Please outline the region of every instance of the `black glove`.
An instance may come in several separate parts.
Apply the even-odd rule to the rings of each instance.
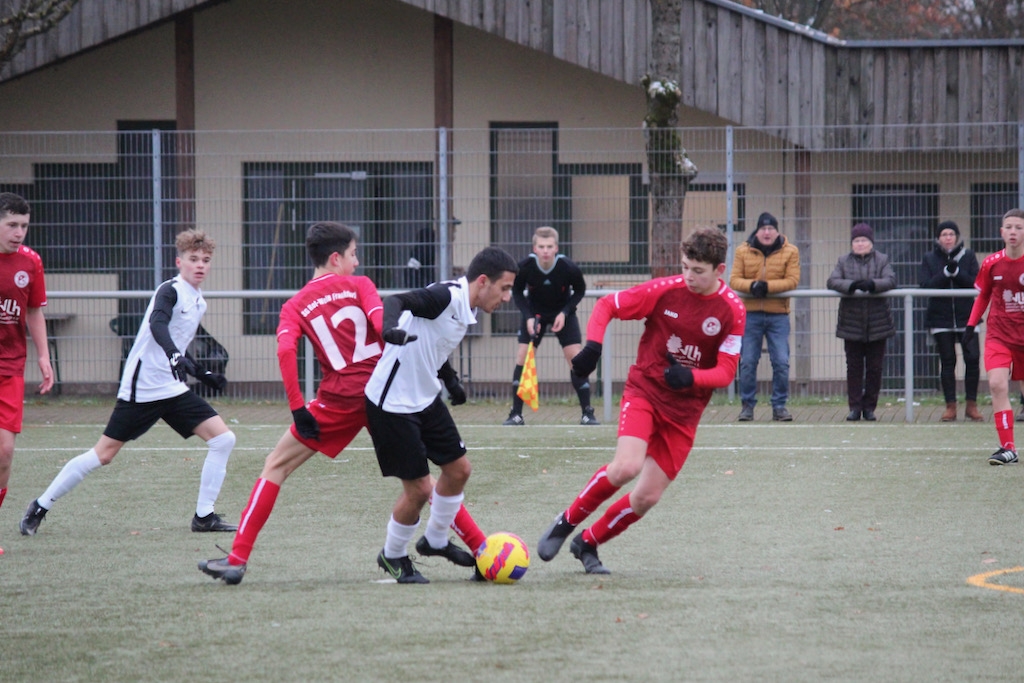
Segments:
[[[227,381],[226,376],[220,373],[214,373],[203,368],[196,376],[202,383],[217,392],[222,392],[227,385]]]
[[[534,319],[534,332],[531,338],[532,344],[533,342],[535,348],[539,346],[541,336],[543,330],[541,320],[541,316],[537,315]]]
[[[693,385],[694,379],[692,369],[686,366],[680,365],[671,352],[666,352],[666,357],[669,362],[669,366],[664,371],[664,377],[666,382],[672,389],[677,390],[687,388]]]
[[[182,382],[186,382],[188,375],[198,376],[199,372],[194,362],[188,357],[179,353],[174,353],[169,358],[170,369],[175,379]]]
[[[954,277],[959,269],[959,265],[957,259],[949,258],[946,263],[944,270],[947,277]]]
[[[759,280],[752,283],[750,290],[753,297],[758,298],[765,298],[768,293],[768,282]]]
[[[595,371],[602,354],[602,344],[595,341],[587,341],[583,349],[572,358],[571,363],[573,373],[580,377],[586,378]]]
[[[319,440],[320,432],[320,427],[316,419],[307,408],[304,406],[291,411],[297,432],[302,438]]]
[[[961,348],[967,348],[969,344],[973,343],[976,334],[974,326],[968,325],[965,330],[961,338]]]
[[[418,335],[412,335],[400,328],[391,328],[384,331],[382,338],[388,343],[401,346],[416,340]]]
[[[453,407],[467,403],[467,395],[463,386],[457,374],[451,366],[446,362],[438,372],[438,376],[442,381],[449,394],[450,402]]]
[[[873,280],[867,279],[861,279],[863,280],[858,280],[852,283],[850,291],[858,290],[866,292],[873,292],[875,288]]]

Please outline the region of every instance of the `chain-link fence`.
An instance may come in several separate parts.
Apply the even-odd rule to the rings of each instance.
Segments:
[[[560,251],[582,267],[590,290],[616,290],[649,278],[652,210],[642,129],[573,129],[538,123],[494,123],[489,129],[185,132],[125,124],[118,131],[79,133],[0,133],[0,190],[18,192],[32,203],[32,221],[27,243],[41,253],[47,271],[51,343],[64,393],[110,395],[117,380],[120,363],[153,287],[175,273],[173,237],[182,227],[196,225],[218,241],[213,270],[205,285],[211,302],[203,325],[228,355],[226,368],[235,396],[257,399],[281,397],[274,336],[280,303],[312,274],[303,246],[306,226],[317,220],[340,220],[358,229],[361,270],[383,290],[403,289],[458,274],[480,247],[497,243],[521,259],[529,253],[534,228],[549,224],[560,232]],[[849,226],[864,221],[875,227],[875,248],[891,256],[901,288],[917,287],[917,267],[934,242],[936,224],[956,220],[967,244],[981,257],[1000,248],[998,221],[1007,209],[1023,205],[1022,124],[828,129],[812,131],[822,150],[796,148],[775,130],[722,127],[679,129],[683,144],[700,171],[685,195],[683,230],[712,225],[727,231],[733,245],[748,238],[762,210],[777,216],[782,234],[801,249],[802,289],[820,291],[838,258],[850,249]],[[842,396],[846,380],[842,345],[834,336],[836,299],[803,295],[794,300],[791,375],[793,396]],[[509,400],[519,314],[509,306],[480,320],[456,357],[476,396]],[[917,297],[907,317],[902,296],[891,299],[898,328],[911,324],[914,387],[924,393],[938,390],[938,364],[922,322],[926,298]],[[537,354],[544,400],[573,396],[566,362],[551,338]],[[614,355],[604,370],[619,384],[631,362],[640,323],[615,324]],[[906,383],[902,336],[892,341],[885,373],[885,391],[903,393]],[[892,141],[885,151],[859,151],[847,142],[864,134]],[[588,297],[578,311],[584,327],[594,300]],[[767,382],[771,371],[765,354],[758,376]],[[38,376],[30,360],[29,384]]]

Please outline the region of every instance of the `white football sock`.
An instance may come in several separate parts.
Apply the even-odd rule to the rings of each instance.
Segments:
[[[196,516],[204,517],[212,513],[226,474],[226,466],[232,450],[236,442],[236,435],[230,430],[211,439],[207,442],[208,452],[202,469],[200,487],[196,508]]]
[[[102,465],[97,454],[94,449],[90,450],[71,459],[62,469],[44,492],[37,500],[39,506],[49,511],[56,500],[73,490],[88,474]]]
[[[432,548],[439,549],[446,547],[449,542],[448,531],[456,516],[464,498],[464,492],[451,496],[441,496],[435,489],[431,501],[430,514],[424,535]]]
[[[408,545],[415,534],[419,526],[419,519],[414,525],[405,525],[397,522],[392,515],[388,523],[387,530],[387,536],[384,548],[384,557],[392,559],[399,558],[408,555]]]

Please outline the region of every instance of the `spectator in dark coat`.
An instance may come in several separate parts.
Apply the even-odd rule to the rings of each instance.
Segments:
[[[827,282],[827,287],[844,295],[860,293],[855,296],[845,296],[840,300],[836,336],[843,339],[847,365],[848,421],[874,421],[880,391],[884,357],[888,338],[896,334],[888,298],[870,296],[896,288],[896,277],[888,256],[873,249],[874,230],[867,223],[859,223],[851,229],[851,252],[839,259]]]
[[[957,358],[955,345],[960,343],[965,366],[965,419],[982,422],[983,418],[977,407],[977,395],[980,373],[980,346],[976,336],[971,336],[968,344],[963,344],[962,339],[974,300],[966,297],[935,297],[929,299],[926,315],[925,324],[933,338],[940,361],[940,380],[947,408],[940,419],[945,422],[956,421],[958,409],[955,370]],[[979,270],[979,263],[973,251],[966,248],[961,239],[958,225],[952,221],[944,221],[937,226],[935,248],[925,255],[919,268],[919,287],[933,289],[972,289]]]

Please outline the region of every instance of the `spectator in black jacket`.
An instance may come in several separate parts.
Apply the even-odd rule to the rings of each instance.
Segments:
[[[896,277],[888,256],[874,249],[874,231],[867,223],[858,223],[851,229],[851,252],[839,259],[827,282],[827,287],[844,295],[860,294],[856,296],[845,296],[840,300],[837,323],[836,336],[844,340],[844,349],[846,357],[849,413],[846,421],[876,421],[875,411],[880,393],[884,358],[888,338],[896,334],[888,298],[864,295],[884,292],[896,288]]]
[[[958,410],[955,370],[956,362],[956,344],[960,343],[965,366],[964,380],[966,405],[965,419],[977,422],[984,420],[977,406],[977,395],[980,373],[980,347],[976,336],[972,335],[966,346],[961,339],[973,304],[972,297],[930,297],[927,308],[925,324],[933,338],[940,361],[940,380],[947,408],[940,419],[945,422],[956,421]],[[979,270],[979,265],[975,253],[964,246],[958,225],[952,221],[943,221],[936,228],[936,243],[933,250],[925,255],[919,268],[919,287],[932,289],[972,289]]]

